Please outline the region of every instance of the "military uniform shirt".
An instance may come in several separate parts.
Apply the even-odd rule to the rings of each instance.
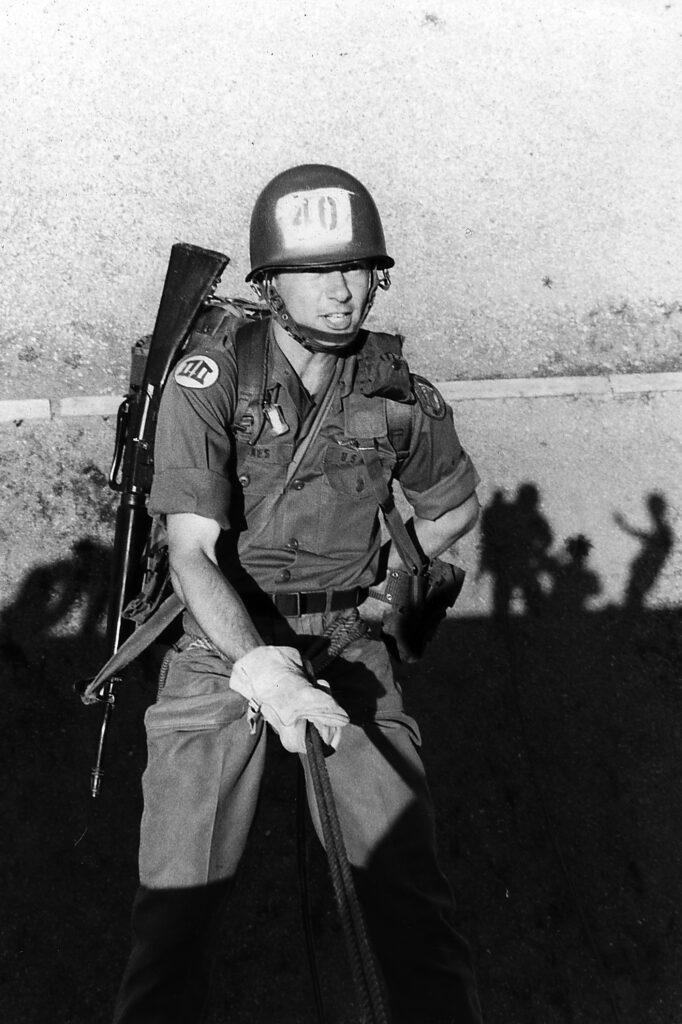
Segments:
[[[315,412],[314,404],[283,353],[271,337],[268,346],[266,394],[274,395],[289,431],[278,438],[267,420],[255,446],[240,441],[241,425],[232,423],[237,405],[237,363],[232,340],[217,348],[202,348],[180,362],[166,386],[160,407],[155,446],[155,471],[150,500],[150,514],[192,513],[216,521],[227,535],[223,553],[219,544],[219,564],[232,583],[244,592],[258,588],[270,593],[370,586],[376,579],[381,538],[376,495],[360,453],[349,446],[348,424],[354,424],[352,409],[373,408],[375,423],[378,408],[385,409],[386,400],[358,394],[355,380],[356,356],[342,359],[333,398],[324,423],[291,480],[285,482],[295,449],[308,431]],[[411,407],[412,425],[408,455],[398,465],[385,422],[377,440],[384,474],[397,480],[417,516],[433,520],[464,502],[474,491],[479,478],[455,431],[451,409],[447,406],[441,419],[427,414],[418,401]]]

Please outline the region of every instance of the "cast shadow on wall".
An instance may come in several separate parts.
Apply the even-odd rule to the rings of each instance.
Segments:
[[[492,578],[493,615],[446,621],[422,663],[400,670],[408,708],[422,725],[423,751],[438,812],[442,863],[459,897],[460,927],[475,948],[486,1019],[612,1024],[607,995],[611,991],[625,1017],[664,1024],[682,1003],[680,977],[682,880],[674,853],[682,840],[679,817],[680,610],[649,610],[647,600],[676,542],[664,494],[647,494],[641,523],[614,516],[614,526],[640,542],[623,583],[623,604],[595,611],[588,606],[601,592],[601,580],[590,564],[592,543],[583,533],[559,539],[542,510],[538,486],[524,481],[512,497],[497,491],[482,514],[479,572]],[[58,1019],[80,1024],[106,1023],[129,942],[128,914],[136,882],[136,846],[145,751],[142,717],[155,685],[138,667],[127,673],[113,718],[101,796],[93,803],[88,785],[101,721],[100,709],[84,708],[73,692],[72,682],[97,670],[106,655],[103,631],[109,584],[110,549],[85,538],[60,562],[33,570],[0,620],[0,660],[6,727],[2,751],[5,773],[2,867],[7,895],[0,936],[17,989],[0,996],[0,1015],[8,1019]],[[292,1024],[310,1013],[310,995],[297,916],[293,759],[272,743],[261,806],[220,953],[229,970],[217,973],[216,1022],[227,1005],[235,1024],[261,1018]],[[343,957],[324,862],[314,869],[313,913],[324,963],[332,977]],[[275,965],[276,986],[262,991],[263,964]],[[41,986],[20,983],[28,969]],[[283,959],[281,951],[296,942],[298,951]],[[597,953],[584,938],[586,921]]]
[[[553,547],[555,540],[550,523],[541,511],[540,495],[536,484],[526,482],[519,486],[514,498],[508,499],[499,488],[481,514],[481,548],[478,576],[488,573],[493,580],[493,616],[497,622],[503,622],[510,613],[513,599],[520,598],[526,613],[534,615],[549,611],[570,616],[586,609],[590,599],[602,593],[601,581],[588,564],[592,543],[582,532],[567,538],[558,553]],[[619,529],[641,542],[640,550],[631,563],[622,604],[627,611],[644,609],[646,596],[652,591],[673,547],[674,539],[665,497],[660,492],[652,492],[645,497],[650,523],[650,529],[633,526],[618,512],[612,518]]]

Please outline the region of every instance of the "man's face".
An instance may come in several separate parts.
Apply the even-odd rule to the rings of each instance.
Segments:
[[[354,263],[336,267],[309,271],[281,272],[275,276],[275,285],[293,320],[302,327],[333,336],[338,334],[340,339],[356,333],[361,325],[371,283],[371,270],[365,263]],[[332,349],[335,341],[331,336],[329,344]]]

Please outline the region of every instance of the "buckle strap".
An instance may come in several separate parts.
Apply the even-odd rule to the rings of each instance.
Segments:
[[[417,576],[424,571],[426,562],[415,546],[395,505],[392,489],[384,478],[379,455],[375,444],[371,446],[358,442],[357,446],[369,475],[378,502],[383,512],[387,528],[393,542],[408,572],[413,576]]]
[[[286,617],[299,617],[305,614],[323,613],[356,607],[366,599],[369,591],[368,587],[358,587],[347,590],[335,591],[316,591],[268,594],[268,602],[253,602],[246,596],[245,601],[247,608],[257,615],[262,608],[263,614],[272,614],[272,605],[282,615]],[[269,603],[269,609],[264,606]]]

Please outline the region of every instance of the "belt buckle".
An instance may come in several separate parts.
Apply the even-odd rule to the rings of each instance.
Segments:
[[[289,592],[275,596],[275,603],[281,613],[286,617],[300,617],[303,613],[303,603],[302,599],[306,596],[300,592]]]
[[[275,606],[280,613],[286,617],[300,617],[301,613],[301,596],[300,592],[288,592],[274,595],[274,602]]]

